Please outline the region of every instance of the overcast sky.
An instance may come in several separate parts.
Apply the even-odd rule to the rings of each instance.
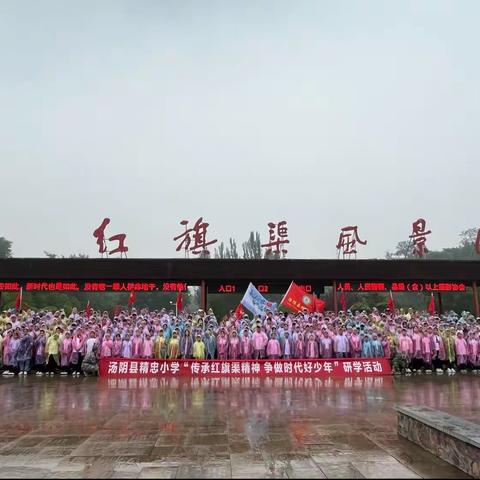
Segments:
[[[457,244],[459,231],[480,225],[478,196],[480,154],[480,54],[480,1],[366,1],[244,1],[2,1],[0,5],[0,130],[1,194],[0,235],[14,241],[14,256],[43,256],[43,250],[65,255],[81,252],[98,257],[93,231],[106,216],[112,219],[106,234],[126,233],[130,257],[178,257],[172,238],[181,232],[180,220],[202,217],[210,223],[209,237],[221,240],[233,236],[239,244],[255,229],[267,240],[267,221],[287,220],[290,240],[288,258],[334,258],[340,227],[358,224],[360,237],[369,243],[359,251],[359,258],[381,257],[411,233],[411,222],[423,216],[432,232],[426,246],[435,249]]]

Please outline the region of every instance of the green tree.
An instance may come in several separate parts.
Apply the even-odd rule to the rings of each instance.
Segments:
[[[222,259],[238,259],[239,257],[237,249],[236,241],[230,237],[228,246],[222,241],[217,249],[215,247],[214,257]]]
[[[237,249],[236,241],[232,238],[230,238],[229,241],[229,247],[227,250],[227,258],[234,259],[238,259],[239,257],[239,255]]]
[[[226,258],[226,248],[224,243],[223,241],[219,244],[218,249],[216,246],[214,253],[214,258],[217,258],[222,259]]]
[[[394,252],[386,252],[386,258],[391,260],[396,259],[401,259],[414,258],[413,253],[413,244],[409,241],[400,241],[397,245]]]
[[[11,258],[12,256],[12,242],[3,237],[0,237],[0,258]]]
[[[250,235],[248,240],[242,244],[243,252],[243,259],[261,259],[262,257],[260,233],[251,231]]]
[[[478,232],[478,228],[471,228],[461,232],[460,235],[461,240],[460,241],[460,246],[474,246],[477,236]]]

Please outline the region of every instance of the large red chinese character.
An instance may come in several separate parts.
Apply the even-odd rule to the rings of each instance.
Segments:
[[[425,245],[426,240],[426,236],[432,232],[430,230],[426,231],[425,229],[426,225],[426,221],[421,218],[412,223],[412,234],[409,238],[413,239],[413,253],[420,258],[423,258],[428,251]]]
[[[336,246],[338,252],[338,257],[340,254],[340,250],[342,250],[343,258],[346,255],[357,254],[356,245],[357,242],[362,245],[366,245],[368,241],[363,241],[359,238],[358,233],[358,226],[348,226],[341,229],[338,242]]]
[[[117,241],[118,243],[117,247],[109,252],[108,251],[105,239],[105,230],[107,226],[110,222],[110,218],[104,218],[100,226],[93,232],[93,236],[98,239],[96,243],[99,245],[99,253],[104,254],[106,252],[107,256],[112,254],[119,253],[122,257],[128,251],[128,247],[125,244],[126,234],[119,234],[112,236],[107,239],[110,241]]]
[[[475,245],[476,252],[480,255],[480,228],[477,233],[477,235]]]
[[[287,221],[281,221],[277,224],[270,222],[268,223],[269,231],[269,243],[260,245],[263,247],[267,248],[267,255],[272,252],[272,247],[275,247],[275,252],[280,253],[280,246],[289,243],[288,236]],[[281,251],[284,255],[288,252],[286,249],[282,249]]]
[[[103,254],[107,252],[107,250],[105,238],[105,233],[104,233],[107,226],[110,222],[110,218],[104,218],[104,219],[99,227],[95,230],[94,229],[93,236],[98,239],[97,240],[96,242],[99,246],[99,253]]]
[[[217,239],[207,242],[206,238],[207,230],[209,223],[203,222],[203,217],[200,217],[196,222],[193,228],[188,229],[187,227],[189,220],[184,220],[179,223],[185,227],[185,232],[184,232],[172,240],[176,241],[184,237],[177,247],[176,251],[184,250],[187,256],[189,250],[193,255],[204,254],[210,254],[206,247],[217,242]],[[193,246],[192,243],[192,237],[193,239]]]

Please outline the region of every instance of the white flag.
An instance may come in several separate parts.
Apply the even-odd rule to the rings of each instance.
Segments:
[[[249,310],[255,315],[264,314],[268,310],[276,310],[277,304],[269,301],[261,295],[261,294],[255,287],[252,283],[250,283],[240,303]]]

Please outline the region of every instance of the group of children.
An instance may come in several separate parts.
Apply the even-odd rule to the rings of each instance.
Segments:
[[[434,316],[421,312],[399,310],[380,313],[376,308],[369,312],[328,312],[322,314],[271,312],[251,318],[247,315],[237,318],[233,311],[218,322],[213,312],[200,310],[191,315],[183,311],[177,315],[164,309],[152,311],[146,309],[125,311],[113,317],[107,312],[93,312],[92,316],[73,308],[72,313],[43,311],[3,312],[0,317],[0,358],[3,363],[3,375],[25,375],[33,370],[38,375],[95,373],[98,367],[98,360],[105,357],[128,358],[191,359],[264,359],[367,358],[383,357],[393,360],[401,358],[405,373],[431,371],[452,373],[469,368],[476,373],[480,366],[480,320],[465,312],[460,316],[453,314]]]

